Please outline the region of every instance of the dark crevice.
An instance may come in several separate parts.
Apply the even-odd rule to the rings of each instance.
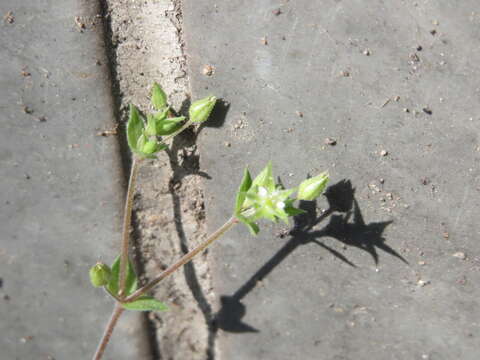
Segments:
[[[112,109],[115,120],[118,125],[118,132],[122,135],[125,131],[125,118],[126,114],[121,111],[122,106],[120,85],[118,79],[117,68],[116,45],[112,42],[113,34],[109,6],[107,0],[99,0],[99,8],[103,26],[103,39],[107,63],[101,66],[108,67],[111,89]],[[161,360],[160,349],[156,335],[156,330],[152,321],[148,317],[148,313],[144,314],[144,325],[147,345],[150,348],[146,350],[148,354],[147,356],[153,360]],[[125,136],[116,136],[118,143],[120,156],[122,175],[125,180],[124,187],[126,193],[131,165],[131,156]],[[134,218],[132,226],[133,232],[132,237],[136,243],[140,237],[137,230],[135,214],[133,214]],[[144,273],[143,267],[140,261],[136,261],[135,265],[138,273]],[[140,259],[142,254],[136,253],[134,259]],[[136,249],[140,249],[140,246],[135,246]]]

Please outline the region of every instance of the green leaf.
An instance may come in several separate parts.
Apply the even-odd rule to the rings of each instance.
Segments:
[[[130,108],[129,119],[127,125],[127,139],[130,150],[134,152],[138,150],[137,145],[140,138],[143,134],[144,125],[137,108],[132,104],[130,104]]]
[[[143,296],[132,302],[122,303],[122,306],[126,309],[140,311],[165,311],[169,308],[163,303],[150,296]]]
[[[269,191],[273,191],[275,188],[275,182],[273,178],[272,171],[272,164],[270,161],[265,168],[261,171],[253,181],[252,183],[252,187],[255,186],[260,186],[265,188]]]
[[[111,277],[109,282],[106,287],[107,291],[114,295],[118,295],[119,289],[120,256],[118,256],[112,265],[111,270]],[[133,267],[130,261],[128,261],[127,265],[126,284],[126,288],[125,288],[127,296],[137,290],[137,277],[133,269]]]
[[[245,169],[243,177],[238,191],[236,197],[235,212],[234,212],[236,215],[240,213],[243,204],[245,200],[246,194],[246,193],[250,188],[252,184],[252,181],[251,176],[248,170],[249,169]]]
[[[151,114],[147,114],[147,123],[144,134],[147,136],[153,136],[157,135],[156,132],[156,121],[155,117]]]
[[[256,223],[241,215],[237,214],[236,217],[238,220],[245,224],[253,236],[256,236],[259,232],[260,230],[257,224]]]
[[[162,110],[163,108],[167,107],[167,96],[166,94],[160,86],[159,84],[155,83],[154,84],[152,90],[152,103],[154,107],[158,110]]]

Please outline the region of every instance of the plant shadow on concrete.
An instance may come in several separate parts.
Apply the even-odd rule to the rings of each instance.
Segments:
[[[259,330],[243,322],[242,318],[246,315],[246,306],[240,301],[256,287],[257,282],[265,278],[286,258],[296,249],[300,246],[314,243],[328,251],[333,255],[352,267],[357,267],[342,254],[320,241],[321,237],[331,237],[347,245],[367,251],[372,257],[377,266],[379,259],[377,248],[395,257],[407,264],[409,263],[392,248],[385,243],[385,239],[382,235],[385,229],[393,221],[365,223],[357,201],[354,196],[354,188],[349,180],[343,180],[329,187],[325,193],[329,206],[327,210],[318,216],[316,201],[301,201],[299,208],[307,212],[294,217],[294,225],[289,234],[290,238],[284,246],[274,255],[231,296],[221,296],[221,307],[215,318],[215,328],[234,333],[253,332],[259,332]],[[330,222],[323,228],[317,231],[313,228],[328,217],[330,217]],[[353,222],[349,221],[353,214]]]
[[[175,228],[180,241],[180,247],[183,255],[189,253],[189,246],[187,237],[183,227],[181,197],[176,189],[182,186],[182,179],[190,175],[195,175],[210,179],[210,177],[207,173],[200,171],[199,157],[195,150],[190,153],[185,150],[195,145],[198,136],[204,127],[212,127],[217,128],[222,126],[226,118],[230,104],[218,98],[216,105],[209,118],[208,122],[202,123],[196,131],[189,129],[173,139],[171,149],[167,150],[170,164],[173,173],[169,185],[169,191],[172,197],[174,217],[175,221]],[[215,341],[216,337],[215,316],[213,309],[203,291],[193,261],[184,265],[184,270],[185,280],[190,290],[202,313],[208,328],[208,338],[206,360],[212,360],[215,358]],[[180,113],[185,113],[190,106],[190,100],[188,99],[182,103]],[[179,157],[183,157],[181,164]]]

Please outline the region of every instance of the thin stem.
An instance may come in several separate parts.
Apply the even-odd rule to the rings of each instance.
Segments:
[[[140,160],[133,157],[130,174],[127,193],[124,212],[123,227],[122,242],[120,264],[119,281],[120,287],[119,295],[122,299],[125,291],[126,283],[126,273],[128,261],[130,232],[131,219],[134,193],[136,181],[138,170],[138,164]]]
[[[190,261],[198,254],[204,251],[207,247],[233,227],[233,226],[239,222],[235,217],[232,217],[223,225],[212,234],[203,242],[186,254],[175,263],[161,273],[155,278],[147,284],[136,291],[128,297],[124,299],[124,303],[133,301],[147,292],[157,285],[161,281],[176,271],[176,270]]]
[[[113,332],[115,326],[124,309],[118,302],[115,306],[111,316],[107,325],[101,340],[93,357],[93,360],[100,360],[102,357],[110,339]]]

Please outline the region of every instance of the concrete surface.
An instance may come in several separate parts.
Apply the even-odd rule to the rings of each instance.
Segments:
[[[212,178],[206,182],[206,216],[211,231],[228,219],[244,166],[248,164],[255,173],[272,159],[276,172],[287,186],[295,185],[306,176],[328,168],[334,188],[316,204],[302,203],[311,216],[297,220],[295,228],[263,224],[260,236],[252,238],[244,227],[238,227],[212,248],[215,288],[223,306],[218,309],[216,336],[224,359],[477,359],[480,346],[479,273],[480,147],[479,143],[480,7],[477,0],[457,1],[309,1],[213,2],[205,0],[185,0],[184,5],[184,30],[193,96],[214,94],[231,103],[216,115],[217,128],[204,128],[200,135],[201,168]],[[210,76],[204,74],[206,64],[214,71]]]
[[[1,223],[0,250],[0,358],[6,359],[85,359],[92,356],[112,308],[112,301],[99,289],[93,289],[89,283],[88,268],[98,260],[112,261],[119,247],[124,186],[124,176],[121,169],[116,136],[98,136],[98,132],[113,129],[115,121],[112,111],[111,88],[103,45],[103,27],[96,2],[69,0],[60,2],[43,0],[37,1],[1,2],[0,11],[3,19],[0,25],[0,175]],[[136,313],[121,320],[104,359],[142,359],[149,357],[140,314]]]

